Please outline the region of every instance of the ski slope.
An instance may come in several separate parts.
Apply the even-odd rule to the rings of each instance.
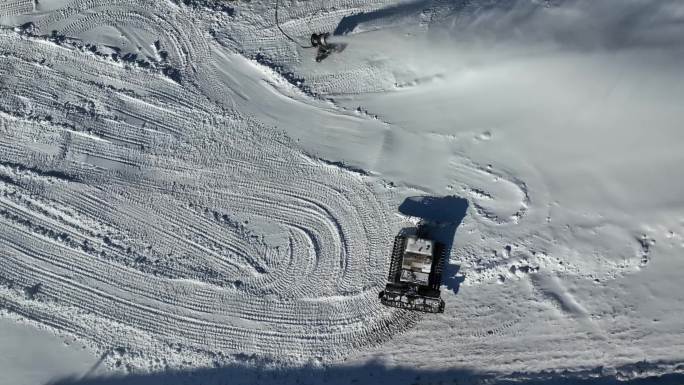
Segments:
[[[683,7],[676,1],[358,1],[353,0],[281,2],[280,27],[305,44],[313,31],[338,32],[330,40],[349,44],[346,50],[315,64],[314,53],[285,38],[275,26],[273,2],[78,0],[70,1],[0,1],[0,138],[0,317],[36,324],[79,342],[112,373],[149,373],[235,365],[298,368],[305,366],[335,368],[379,362],[387,367],[461,370],[478,375],[519,380],[546,375],[588,377],[597,373],[625,379],[681,372],[684,347],[684,305],[679,278],[684,271],[683,130]],[[427,315],[381,306],[376,295],[384,286],[393,236],[419,219],[399,209],[412,198],[454,196],[467,200],[467,211],[454,236],[442,293],[447,309],[442,315]]]

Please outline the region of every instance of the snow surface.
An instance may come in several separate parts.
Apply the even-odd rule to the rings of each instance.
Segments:
[[[87,373],[97,374],[97,359],[82,347],[77,345],[73,339],[63,339],[47,331],[25,323],[19,323],[9,314],[2,314],[7,318],[0,319],[0,370],[3,374],[3,383],[22,385],[30,385],[46,383],[56,378],[69,377],[77,377]]]
[[[144,0],[0,1],[0,6],[0,144],[0,306],[5,317],[28,319],[83,345],[112,372],[139,373],[219,367],[312,368],[380,367],[451,371],[479,380],[612,376],[620,379],[680,373],[684,367],[684,299],[680,281],[684,268],[683,132],[684,68],[684,5],[675,0],[477,1],[281,1],[281,27],[305,44],[311,32],[337,31],[329,40],[349,45],[318,64],[313,52],[288,41],[274,26],[274,1],[229,2]],[[384,287],[392,237],[421,218],[439,219],[439,238],[451,245],[442,294],[447,306],[444,315],[425,315],[381,306],[376,295]],[[286,380],[316,382],[299,371]],[[415,376],[398,379],[389,374],[386,381],[413,383]],[[340,384],[354,378],[339,374]]]

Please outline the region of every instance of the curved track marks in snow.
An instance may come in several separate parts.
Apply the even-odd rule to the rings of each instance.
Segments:
[[[4,0],[0,2],[0,16],[12,16],[19,15],[33,11],[34,9],[35,0]]]
[[[124,346],[141,355],[179,350],[207,353],[202,357],[242,353],[287,360],[338,357],[357,347],[382,341],[416,322],[415,315],[382,307],[376,300],[376,291],[384,282],[387,247],[393,234],[387,207],[364,177],[319,163],[290,149],[289,141],[253,121],[227,113],[200,94],[147,71],[42,40],[4,31],[0,36],[4,50],[0,59],[1,90],[18,96],[0,104],[0,240],[2,255],[0,298],[4,306],[48,325],[83,336],[101,346]]]

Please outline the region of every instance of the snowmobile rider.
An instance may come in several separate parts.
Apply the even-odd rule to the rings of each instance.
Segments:
[[[319,33],[321,34],[313,33],[311,36],[311,46],[319,48],[316,57],[316,61],[319,62],[323,60],[333,52],[333,46],[327,43],[326,39],[330,35],[327,31],[326,33]]]

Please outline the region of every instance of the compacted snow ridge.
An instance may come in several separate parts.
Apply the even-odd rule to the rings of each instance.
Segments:
[[[684,155],[683,151],[684,49],[684,7],[676,1],[500,1],[280,0],[280,27],[306,45],[312,32],[336,32],[330,39],[348,46],[317,64],[314,53],[283,37],[274,22],[274,1],[76,0],[6,1],[0,1],[0,246],[0,318],[39,327],[83,346],[97,364],[88,372],[151,373],[237,365],[276,368],[344,368],[381,362],[385,367],[424,370],[437,382],[439,370],[455,370],[486,382],[500,377],[514,381],[609,376],[622,380],[682,372],[684,333],[681,275],[684,270]],[[404,209],[407,202],[420,202],[428,211],[449,212],[453,202],[464,202],[465,218],[441,221],[450,253],[442,288],[446,313],[429,315],[382,306],[377,298],[385,283],[393,236],[420,221],[420,214]]]

